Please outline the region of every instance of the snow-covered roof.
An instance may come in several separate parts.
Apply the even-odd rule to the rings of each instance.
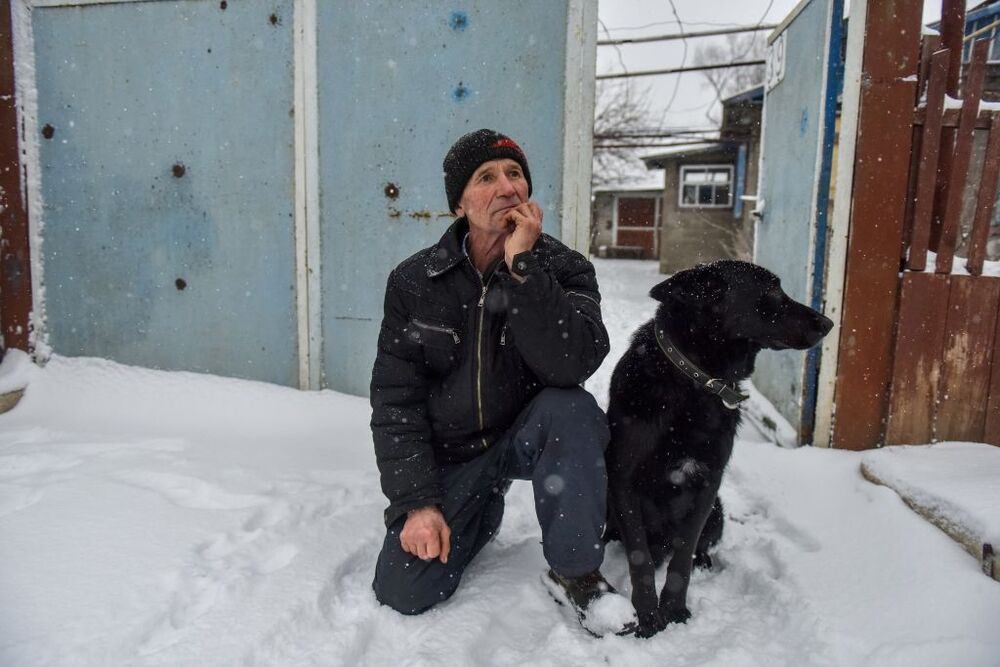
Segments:
[[[659,170],[652,170],[638,158],[630,156],[628,161],[621,160],[606,167],[604,167],[595,160],[595,170],[606,169],[602,171],[595,171],[596,181],[601,184],[595,189],[603,191],[629,191],[655,189],[662,189],[664,182],[663,172]]]
[[[663,170],[659,169],[652,169],[645,172],[642,177],[635,176],[622,181],[602,184],[593,188],[593,192],[632,192],[662,190],[664,186],[664,177]]]
[[[735,143],[721,142],[708,142],[668,148],[653,154],[639,158],[646,164],[647,168],[663,168],[661,163],[665,160],[697,155],[714,152],[727,153],[735,150]]]
[[[763,101],[764,93],[764,88],[763,84],[756,84],[727,97],[720,101],[723,105],[746,101]]]
[[[662,170],[656,170],[660,175],[659,181],[654,185],[636,185],[632,184],[626,185],[604,184],[593,188],[593,193],[651,193],[660,192],[664,189],[663,175]]]

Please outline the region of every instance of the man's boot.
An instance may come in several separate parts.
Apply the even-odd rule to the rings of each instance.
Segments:
[[[599,637],[609,633],[622,633],[636,618],[631,603],[628,599],[618,593],[605,579],[599,570],[577,577],[563,577],[550,568],[543,580],[550,593],[557,602],[571,607],[575,612],[583,628],[593,635]]]

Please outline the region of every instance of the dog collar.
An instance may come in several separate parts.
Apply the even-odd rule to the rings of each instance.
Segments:
[[[679,370],[710,392],[719,396],[726,408],[733,410],[739,409],[741,403],[747,400],[749,396],[739,392],[720,379],[712,378],[680,352],[661,329],[654,327],[656,340],[662,352]]]

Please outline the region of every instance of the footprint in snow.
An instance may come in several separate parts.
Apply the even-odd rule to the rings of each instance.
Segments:
[[[12,483],[4,483],[0,485],[0,517],[23,510],[35,504],[41,499],[43,494],[41,489],[34,486]]]
[[[292,562],[299,552],[299,550],[294,544],[287,543],[279,546],[268,553],[261,556],[255,559],[254,567],[257,573],[262,574],[269,574],[285,568]]]
[[[9,454],[0,456],[0,516],[12,514],[32,506],[39,502],[43,496],[45,487],[71,478],[67,471],[80,465],[83,461],[75,457],[38,452],[29,454]]]
[[[39,452],[28,454],[9,454],[0,456],[0,480],[12,480],[37,475],[41,473],[64,471],[75,467],[81,464],[82,460],[76,457]]]
[[[142,470],[127,470],[115,473],[114,478],[123,483],[153,491],[178,506],[195,509],[238,510],[263,505],[274,500],[266,495],[232,493],[216,485],[199,478],[183,475]]]
[[[269,528],[275,526],[290,516],[290,507],[287,501],[283,499],[278,499],[270,502],[265,506],[254,513],[243,525],[243,529],[248,532],[253,532],[263,528]]]
[[[198,619],[211,611],[218,605],[247,594],[253,587],[259,577],[272,574],[290,565],[299,553],[298,547],[287,542],[267,549],[259,549],[246,543],[239,549],[215,558],[206,553],[211,547],[201,550],[202,563],[176,576],[172,586],[174,590],[168,610],[152,622],[152,627],[138,649],[142,655],[151,655],[179,642],[183,637],[184,631]],[[219,541],[225,547],[216,547],[223,551],[232,545]]]

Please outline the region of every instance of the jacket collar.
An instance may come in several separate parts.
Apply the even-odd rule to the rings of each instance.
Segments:
[[[468,220],[464,217],[459,217],[448,229],[434,247],[426,266],[428,277],[434,278],[450,270],[462,262],[466,256],[463,245],[463,240],[469,229]]]

